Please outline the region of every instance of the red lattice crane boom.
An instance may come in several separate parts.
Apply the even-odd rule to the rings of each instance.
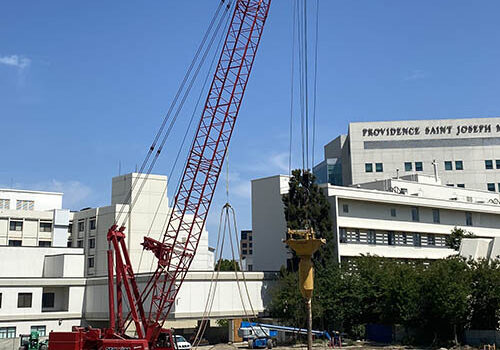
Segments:
[[[171,215],[162,242],[145,236],[143,244],[145,250],[153,251],[158,260],[158,266],[141,293],[138,288],[124,241],[124,227],[113,226],[108,232],[108,240],[114,249],[108,251],[108,271],[110,303],[110,328],[105,330],[76,328],[74,332],[62,333],[51,333],[49,344],[50,350],[79,349],[111,349],[115,348],[154,349],[172,349],[172,342],[162,341],[171,336],[170,332],[162,328],[192,262],[197,249],[223,164],[268,13],[271,0],[237,0],[219,60],[189,154],[179,187],[175,196]],[[132,322],[135,327],[137,338],[130,339],[125,336],[125,330]],[[125,292],[129,307],[127,315],[123,317],[122,294],[122,285]],[[113,264],[116,271],[116,301],[114,290]]]

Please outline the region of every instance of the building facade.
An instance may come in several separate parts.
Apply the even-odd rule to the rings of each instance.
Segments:
[[[331,209],[330,214],[333,222],[336,256],[338,262],[355,257],[368,254],[397,259],[415,259],[430,260],[443,258],[458,253],[445,245],[446,236],[456,227],[465,229],[482,238],[500,237],[500,194],[484,190],[477,190],[443,185],[439,179],[433,176],[413,175],[368,182],[349,187],[343,186],[323,185],[323,190],[328,199]],[[281,266],[285,266],[291,254],[282,241],[285,237],[286,225],[281,198],[288,190],[288,176],[280,175],[252,181],[252,222],[254,241],[254,270],[279,270]]]
[[[421,174],[432,175],[437,172],[444,185],[500,192],[500,118],[472,118],[466,119],[421,120],[370,122],[349,123],[348,135],[341,135],[324,146],[324,160],[313,168],[319,183],[327,183],[344,186],[412,174]]]
[[[240,235],[240,254],[243,268],[247,271],[253,271],[253,237],[252,230],[241,230]]]

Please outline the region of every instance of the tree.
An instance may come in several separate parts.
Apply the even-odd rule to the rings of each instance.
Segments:
[[[327,243],[321,250],[322,261],[333,259],[333,241],[332,222],[330,216],[330,205],[323,193],[316,183],[314,175],[308,170],[303,171],[298,169],[292,171],[292,175],[289,181],[289,192],[283,196],[284,210],[287,227],[291,229],[302,229],[313,228],[317,238],[326,238]]]
[[[215,267],[216,270],[219,270],[220,267],[220,271],[240,271],[239,265],[236,261],[227,259],[220,258]]]
[[[494,260],[490,262],[486,259],[476,261],[470,261],[472,272],[472,302],[471,329],[497,329],[500,325],[500,260]]]
[[[446,245],[451,248],[457,251],[459,250],[461,242],[463,238],[470,238],[474,237],[474,234],[461,228],[456,227],[455,226],[453,230],[452,230],[450,235],[446,236]]]

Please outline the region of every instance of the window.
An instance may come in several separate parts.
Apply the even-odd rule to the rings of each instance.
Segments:
[[[405,171],[412,171],[412,163],[410,162],[405,162],[404,165]]]
[[[368,244],[376,244],[376,234],[374,230],[369,230],[368,233]]]
[[[22,246],[22,240],[9,240],[9,246],[14,246],[19,247],[17,246]]]
[[[10,209],[10,200],[8,199],[0,199],[0,209]]]
[[[251,264],[249,264],[247,268],[247,271],[253,271],[253,265]]]
[[[360,233],[359,229],[355,229],[355,240],[356,242],[360,242]]]
[[[418,233],[414,233],[413,236],[413,245],[419,247],[421,246],[421,235]]]
[[[390,245],[394,245],[395,243],[395,236],[394,232],[388,232],[388,244]]]
[[[78,232],[84,232],[85,226],[84,221],[79,221],[78,224]]]
[[[0,309],[2,306],[2,293],[0,293]]]
[[[417,207],[412,207],[411,209],[412,221],[418,222],[419,220],[419,208]]]
[[[376,163],[375,166],[376,172],[383,172],[383,163]]]
[[[391,218],[392,217],[396,217],[396,210],[395,208],[391,208],[390,211]]]
[[[433,235],[427,235],[427,245],[431,246],[435,246],[435,236]]]
[[[496,164],[496,169],[500,169],[500,160],[496,160],[495,162]]]
[[[95,247],[95,238],[90,238],[88,241],[89,246],[87,247],[90,249],[94,249]]]
[[[30,308],[32,305],[32,293],[18,293],[18,308]]]
[[[52,232],[52,223],[50,222],[40,222],[40,232]]]
[[[30,211],[34,210],[34,201],[28,200],[17,200],[16,203],[16,209],[19,210],[30,210]]]
[[[247,243],[242,243],[242,248],[247,248]]]
[[[345,228],[340,228],[340,238],[339,236],[340,243],[347,243],[347,233]]]
[[[489,170],[489,169],[493,169],[493,161],[491,160],[485,160],[485,168]]]
[[[466,220],[466,224],[467,226],[471,226],[473,225],[472,218],[472,213],[470,212],[465,212]]]
[[[455,161],[455,169],[458,170],[463,170],[463,161]]]
[[[432,209],[433,217],[433,222],[436,223],[440,223],[440,214],[439,209]]]
[[[90,257],[88,257],[88,268],[94,268],[94,262],[95,264],[94,257],[92,256]]]
[[[446,186],[450,187],[454,187],[454,184],[450,183],[447,183]]]
[[[68,228],[68,232],[71,233],[72,233],[73,229],[73,223],[69,223]]]
[[[252,255],[253,254],[253,250],[251,248],[249,251],[249,255]]]
[[[91,218],[89,222],[90,230],[95,230],[96,228],[96,220],[95,218]]]
[[[423,163],[421,162],[415,162],[415,170],[418,171],[423,171]]]
[[[15,338],[16,336],[16,327],[0,327],[0,339],[11,338]]]
[[[247,255],[247,250],[245,249],[243,250],[242,251],[242,255]]]
[[[72,247],[72,240],[70,239],[68,239],[67,244],[68,249],[70,247]]]
[[[41,247],[51,247],[51,241],[39,241],[38,246]]]
[[[373,172],[373,167],[372,163],[365,163],[365,172]]]
[[[495,189],[495,184],[493,183],[488,183],[487,186],[487,190],[489,191],[493,191],[494,193]]]
[[[457,187],[464,188],[465,188],[465,184],[457,184]]]
[[[55,293],[51,292],[46,292],[42,294],[42,308],[54,308],[55,304]]]
[[[343,207],[343,211],[344,213],[348,213],[349,212],[349,208],[347,204],[344,204]]]
[[[401,244],[406,245],[407,243],[407,235],[406,233],[402,233],[401,238]]]
[[[77,243],[77,247],[79,248],[83,248],[83,240],[78,240]]]
[[[23,225],[23,221],[10,221],[10,231],[22,231]]]
[[[34,331],[38,332],[39,336],[43,336],[42,337],[46,336],[46,326],[31,326],[31,332],[35,332]]]
[[[246,240],[247,238],[247,232],[245,231],[241,231],[241,238],[242,240]]]
[[[248,237],[249,242],[250,241],[252,241],[252,237],[254,236],[250,235]]]
[[[452,162],[450,161],[446,161],[444,162],[445,170],[450,171],[448,170],[453,170],[452,166]]]

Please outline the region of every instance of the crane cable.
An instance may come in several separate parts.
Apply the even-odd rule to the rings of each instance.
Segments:
[[[195,54],[173,99],[165,116],[142,163],[140,168],[139,173],[143,173],[150,160],[151,156],[155,149],[167,123],[190,76],[201,53],[212,30],[217,18],[219,15],[225,1],[221,0],[212,18],[200,44]],[[141,176],[135,178],[132,185],[125,198],[124,203],[128,203],[130,200]],[[119,222],[126,206],[122,206],[114,222],[115,226]],[[129,207],[129,209],[123,222],[124,224],[135,204],[135,200]],[[160,155],[162,149],[158,148],[152,162]],[[150,167],[145,179],[141,182],[145,182],[154,165],[154,162]],[[142,190],[142,185],[136,196],[136,199]]]

